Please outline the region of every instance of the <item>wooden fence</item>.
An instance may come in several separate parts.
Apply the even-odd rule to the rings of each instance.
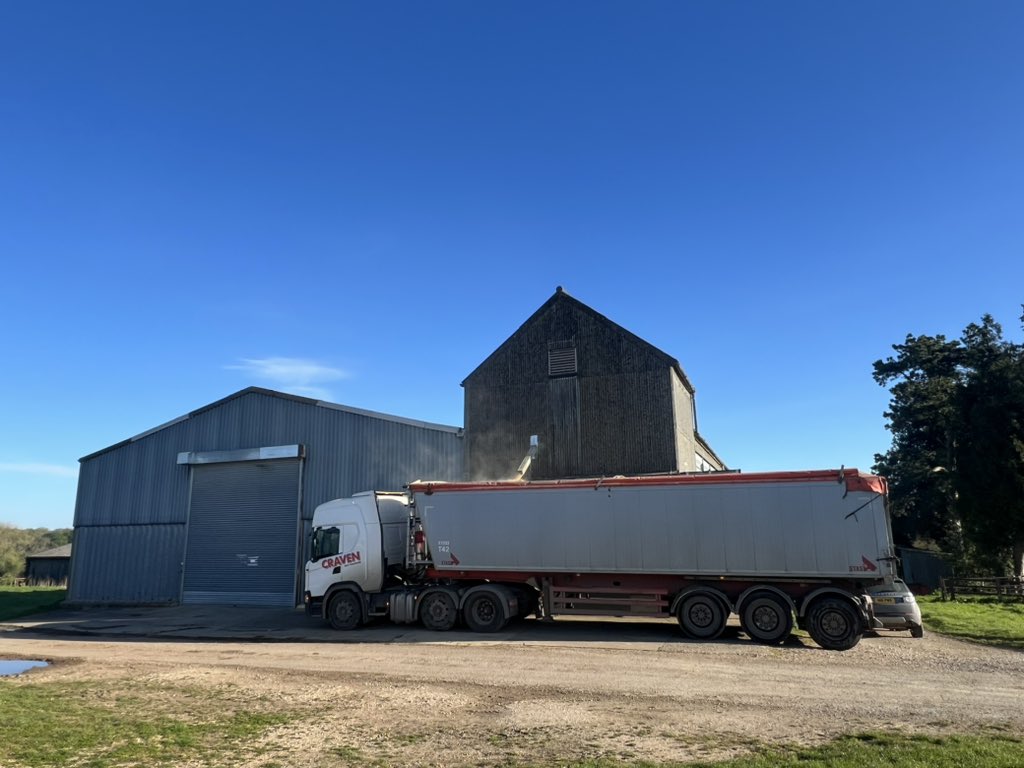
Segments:
[[[943,600],[950,600],[960,596],[988,596],[1011,600],[1024,600],[1024,583],[1021,579],[1010,577],[993,578],[979,577],[944,577],[941,583],[941,595]]]

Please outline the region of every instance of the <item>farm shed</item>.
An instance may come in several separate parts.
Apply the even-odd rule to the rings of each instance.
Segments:
[[[697,430],[694,388],[677,361],[560,289],[463,381],[467,472],[472,480],[507,479],[525,454],[531,435],[538,435],[541,448],[530,470],[533,480],[603,475],[722,470],[725,466]]]
[[[898,547],[897,550],[902,578],[912,589],[920,590],[939,590],[943,578],[953,576],[954,572],[950,557],[934,552],[924,551],[906,547]]]
[[[314,507],[325,501],[372,489],[396,489],[415,478],[462,479],[463,441],[461,429],[371,412],[259,388],[248,388],[158,427],[81,459],[68,601],[79,604],[227,603],[295,606],[300,600],[309,529]]]
[[[72,550],[72,544],[62,546],[25,557],[25,583],[30,586],[45,585],[64,585],[68,582],[69,566]]]

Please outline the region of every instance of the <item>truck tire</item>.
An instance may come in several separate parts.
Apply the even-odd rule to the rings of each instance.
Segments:
[[[688,637],[698,640],[712,640],[718,637],[723,631],[726,625],[728,613],[725,609],[720,600],[709,594],[694,594],[684,599],[677,612],[677,618],[681,628]]]
[[[762,644],[778,645],[785,641],[791,633],[793,626],[792,612],[789,606],[784,604],[781,598],[771,593],[760,592],[754,594],[743,603],[740,616],[742,629],[754,640]]]
[[[455,626],[457,617],[457,609],[455,601],[450,594],[440,591],[430,593],[420,601],[420,620],[425,628],[435,631],[449,631]]]
[[[808,612],[807,629],[813,640],[821,647],[828,650],[848,650],[857,645],[862,636],[861,621],[854,606],[847,600],[836,597],[824,597],[817,600],[812,604]]]
[[[491,633],[500,631],[506,625],[506,620],[503,607],[499,595],[489,590],[475,592],[467,598],[463,608],[463,617],[468,628],[474,632]]]
[[[923,627],[919,625],[911,626],[911,636],[914,638],[923,638],[924,634]]]
[[[330,600],[328,606],[327,617],[332,628],[345,631],[357,628],[362,623],[362,608],[358,596],[353,592],[347,589],[338,591]]]

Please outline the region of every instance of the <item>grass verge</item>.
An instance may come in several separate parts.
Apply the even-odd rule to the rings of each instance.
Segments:
[[[33,768],[45,766],[74,766],[84,768],[112,768],[116,766],[161,765],[195,765],[226,766],[249,764],[256,756],[251,741],[275,725],[288,721],[289,715],[246,707],[207,691],[141,685],[128,691],[95,683],[16,683],[0,680],[0,717],[5,737],[0,740],[0,764]]]
[[[874,734],[845,737],[821,747],[765,751],[757,755],[713,764],[717,768],[761,768],[798,766],[802,768],[965,768],[1014,768],[1024,763],[1024,742],[1015,738],[995,735],[979,736],[917,737]]]
[[[0,621],[12,619],[57,608],[66,596],[66,589],[55,587],[0,587]]]
[[[946,635],[978,643],[1024,650],[1024,603],[1001,602],[992,598],[960,598],[954,601],[943,601],[936,596],[919,597],[920,610],[927,628]]]
[[[931,737],[865,734],[845,737],[819,747],[764,749],[753,755],[724,761],[677,764],[639,762],[627,763],[603,760],[577,763],[559,763],[567,768],[1018,768],[1024,764],[1024,742],[1016,738],[996,735]]]

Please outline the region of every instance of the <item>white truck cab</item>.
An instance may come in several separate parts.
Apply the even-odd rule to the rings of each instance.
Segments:
[[[381,592],[390,569],[403,567],[408,550],[410,533],[409,497],[402,493],[364,492],[349,498],[330,501],[317,507],[313,516],[310,557],[305,566],[307,610],[321,612],[326,599],[338,589],[347,589],[361,599],[364,594]],[[365,618],[366,605],[361,604],[361,618]]]

